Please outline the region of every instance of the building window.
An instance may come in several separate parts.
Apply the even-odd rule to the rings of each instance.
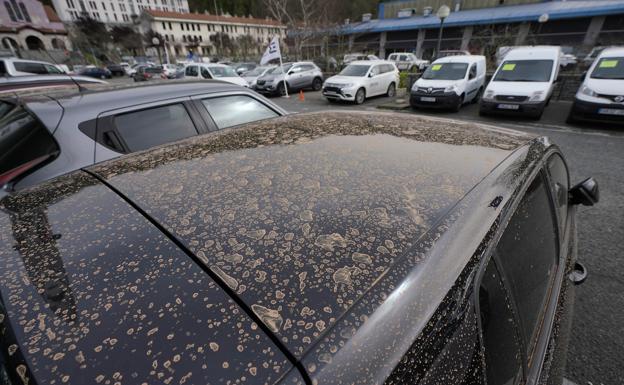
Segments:
[[[191,24],[191,27],[192,31],[195,31],[195,24]]]
[[[160,23],[162,24],[163,31],[164,30],[166,30],[166,27],[165,22]]]
[[[184,30],[184,24],[182,23],[180,23],[180,26],[181,30]]]
[[[168,26],[170,30],[172,30],[172,26],[171,22],[168,22]]]
[[[13,9],[15,15],[18,20],[23,20],[24,18],[21,13],[15,0],[10,0],[11,5]]]
[[[17,22],[16,16],[9,2],[5,1],[4,3],[7,11],[12,22]]]
[[[183,41],[184,42],[186,42],[187,41],[186,36],[187,35],[182,35]]]

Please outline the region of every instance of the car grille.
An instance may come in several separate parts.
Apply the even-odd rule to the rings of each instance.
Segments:
[[[444,88],[423,87],[418,87],[417,91],[420,93],[430,94],[439,93],[444,93]]]
[[[499,101],[516,102],[523,102],[528,100],[528,96],[507,95],[497,95],[495,99]]]
[[[263,80],[259,80],[255,83],[258,85],[264,85],[265,83],[265,81]]]
[[[613,95],[601,94],[597,94],[597,97],[609,99],[610,100],[617,103],[624,103],[624,94],[620,95]]]
[[[341,89],[337,87],[329,86],[328,86],[324,88],[324,90],[330,92],[341,93]]]

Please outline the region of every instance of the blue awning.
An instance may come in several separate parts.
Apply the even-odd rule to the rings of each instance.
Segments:
[[[491,8],[465,10],[451,13],[444,23],[447,27],[457,26],[495,24],[536,21],[543,14],[549,14],[549,20],[556,20],[617,14],[624,14],[624,0],[587,0],[579,1],[570,0],[566,1],[554,1],[532,4],[509,6],[502,6]],[[437,28],[441,22],[434,14],[428,17],[420,16],[405,18],[377,19],[366,22],[354,23],[342,26],[340,33],[345,34],[353,34],[408,30],[428,28]]]

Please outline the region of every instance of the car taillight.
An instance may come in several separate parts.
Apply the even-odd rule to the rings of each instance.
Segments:
[[[7,183],[13,180],[19,176],[27,172],[35,167],[40,164],[44,162],[53,155],[48,154],[31,160],[2,174],[0,176],[0,186],[4,186]]]

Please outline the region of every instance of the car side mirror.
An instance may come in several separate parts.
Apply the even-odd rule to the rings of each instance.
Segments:
[[[597,182],[591,177],[584,180],[571,188],[569,192],[569,203],[573,205],[581,204],[587,206],[592,206],[599,202],[599,187]]]
[[[371,78],[376,75],[373,74],[375,73],[373,73],[372,72],[368,74],[368,77]]]
[[[291,70],[291,71],[286,72],[288,73],[286,74],[291,75],[295,72]]]

